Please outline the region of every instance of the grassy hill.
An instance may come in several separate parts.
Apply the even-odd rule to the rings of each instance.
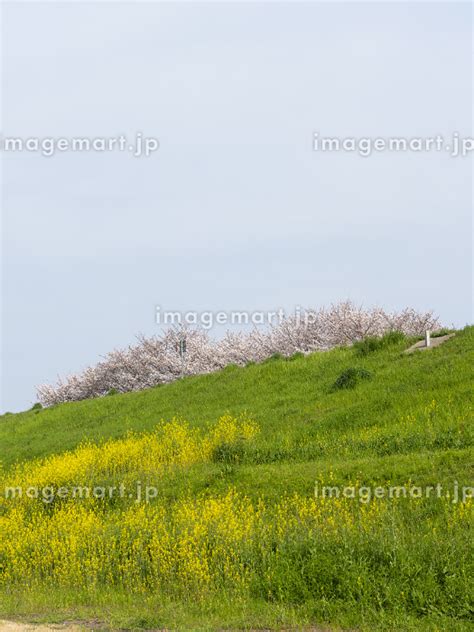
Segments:
[[[74,499],[0,498],[0,561],[1,617],[22,616],[36,620],[97,619],[111,627],[193,629],[324,626],[362,629],[468,630],[472,619],[472,502],[452,503],[455,480],[460,487],[472,485],[474,327],[468,327],[437,349],[405,355],[411,340],[392,338],[379,345],[362,345],[287,359],[277,358],[243,368],[231,366],[219,373],[188,378],[149,390],[60,405],[0,417],[1,494],[6,485],[45,486],[98,485],[154,486],[151,503],[136,503],[136,497]],[[421,488],[406,498],[375,498],[375,487],[403,486]],[[315,486],[339,488],[339,497],[315,498]],[[425,496],[425,486],[441,486],[443,496]],[[342,487],[357,489],[356,498],[346,497]]]

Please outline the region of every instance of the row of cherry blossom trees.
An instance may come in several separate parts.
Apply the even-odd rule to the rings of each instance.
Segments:
[[[46,406],[105,395],[113,389],[119,392],[136,391],[175,380],[185,375],[194,375],[212,372],[231,364],[242,366],[250,362],[260,362],[277,353],[288,357],[297,352],[307,353],[326,350],[341,345],[348,345],[369,335],[379,336],[388,331],[397,330],[409,335],[421,335],[427,330],[436,331],[440,326],[438,320],[431,312],[421,313],[409,308],[395,313],[389,313],[380,308],[365,309],[347,301],[332,306],[328,309],[308,310],[302,314],[285,317],[279,324],[264,330],[256,329],[248,333],[240,332],[229,332],[220,340],[213,340],[202,329],[172,328],[155,338],[138,337],[138,343],[126,349],[112,351],[94,366],[88,367],[81,373],[60,380],[54,385],[40,385],[37,390],[39,401]],[[180,354],[180,343],[186,340],[186,351]]]

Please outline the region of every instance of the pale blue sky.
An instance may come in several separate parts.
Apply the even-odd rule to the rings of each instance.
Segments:
[[[445,154],[382,154],[366,159],[350,154],[317,154],[311,150],[312,132],[337,136],[416,136],[472,132],[472,6],[468,3],[239,3],[95,3],[12,3],[3,5],[3,134],[7,136],[108,136],[139,131],[160,138],[161,149],[151,158],[136,160],[125,154],[62,154],[49,159],[28,153],[3,156],[3,410],[22,410],[35,401],[35,385],[81,369],[115,347],[131,344],[136,333],[159,333],[154,321],[155,304],[170,310],[263,310],[300,305],[318,306],[349,297],[368,306],[432,308],[446,324],[463,325],[471,321],[472,269],[472,159],[454,159]]]

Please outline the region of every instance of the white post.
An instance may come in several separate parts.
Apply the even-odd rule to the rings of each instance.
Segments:
[[[430,339],[430,332],[428,329],[425,333],[425,345],[426,347],[430,347],[431,344]]]

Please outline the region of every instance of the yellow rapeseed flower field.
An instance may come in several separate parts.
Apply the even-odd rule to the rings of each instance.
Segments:
[[[106,480],[114,482],[150,475],[165,476],[169,468],[188,468],[196,464],[210,462],[219,446],[252,441],[260,431],[256,423],[244,416],[237,418],[225,415],[205,433],[178,419],[159,424],[152,433],[130,434],[123,439],[97,444],[87,443],[70,452],[19,465],[1,476],[1,487],[21,488],[24,492],[16,498],[1,498],[0,507],[0,585],[32,587],[48,585],[90,589],[102,585],[125,587],[133,591],[163,590],[203,592],[213,587],[228,587],[234,590],[248,590],[258,573],[268,596],[278,594],[279,576],[287,572],[287,556],[291,554],[295,568],[315,551],[347,547],[354,538],[360,543],[390,533],[403,532],[394,518],[394,505],[387,502],[358,503],[346,497],[330,498],[292,494],[275,501],[252,499],[232,488],[218,495],[183,495],[172,500],[137,503],[135,497],[118,505],[90,498],[55,497],[53,502],[44,502],[43,497],[24,491],[33,488],[89,485]],[[466,519],[471,505],[454,506],[445,501],[447,527],[451,530]]]

